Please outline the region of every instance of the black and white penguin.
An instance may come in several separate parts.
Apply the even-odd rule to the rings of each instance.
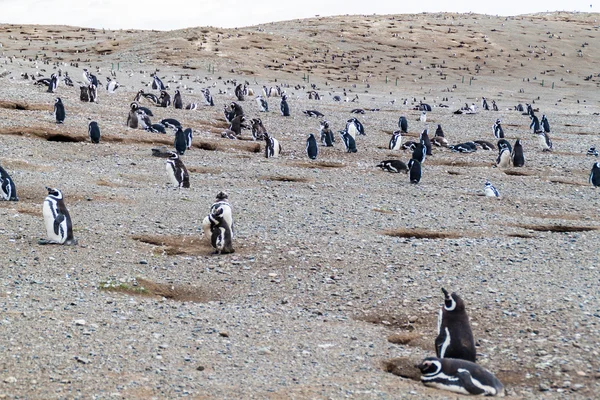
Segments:
[[[187,128],[184,130],[184,134],[186,138],[186,147],[188,150],[191,149],[193,137],[193,129],[191,128]]]
[[[290,111],[289,106],[287,102],[287,95],[284,94],[281,98],[280,107],[280,109],[282,116],[287,117],[291,116],[290,115]]]
[[[466,143],[461,143],[456,145],[452,145],[448,147],[450,149],[455,152],[466,153],[471,153],[476,151],[477,147],[475,143],[473,142],[464,142]]]
[[[16,189],[14,182],[9,175],[6,170],[4,170],[0,165],[0,199],[8,201],[18,201]]]
[[[216,197],[215,201],[210,208],[209,215],[204,218],[202,224],[205,239],[210,242],[212,237],[212,232],[216,225],[211,221],[210,217],[213,213],[221,215],[231,230],[231,236],[233,239],[235,232],[235,225],[233,219],[232,208],[228,200],[228,194],[224,192],[219,192]]]
[[[101,134],[99,126],[97,122],[95,121],[91,121],[88,125],[88,132],[90,139],[92,143],[99,143]]]
[[[219,207],[209,215],[210,222],[213,227],[211,234],[211,245],[215,250],[214,254],[230,254],[236,252],[233,248],[232,233],[231,229],[228,225],[223,216],[223,209]]]
[[[185,152],[187,148],[187,144],[186,135],[180,126],[179,128],[178,126],[175,136],[174,146],[176,150],[179,155],[184,155]]]
[[[406,117],[405,116],[401,116],[399,119],[398,124],[399,128],[400,128],[402,133],[408,133],[408,121]]]
[[[83,69],[83,73],[84,81],[85,82],[89,85],[95,85],[97,88],[99,84],[97,77],[91,73],[86,69]]]
[[[600,186],[600,162],[595,162],[597,163],[594,163],[590,174],[589,181],[594,187],[596,187]]]
[[[540,128],[540,125],[538,117],[536,115],[532,115],[530,116],[531,120],[531,124],[530,124],[529,128],[532,129],[534,134],[542,133],[543,132]]]
[[[201,89],[201,93],[203,94],[204,101],[206,105],[210,106],[214,106],[214,102],[211,94],[209,89],[207,88],[205,89]]]
[[[499,154],[496,160],[496,165],[501,168],[506,168],[510,166],[511,158],[511,150],[505,147],[500,149],[499,150]]]
[[[525,163],[524,153],[522,143],[521,145],[520,139],[517,139],[514,145],[513,150],[511,154],[511,160],[514,167],[523,167]]]
[[[473,142],[484,150],[495,150],[495,147],[493,143],[483,140],[474,140]]]
[[[401,132],[402,131],[398,130],[393,132],[392,136],[389,143],[389,149],[392,150],[397,150],[401,149],[402,145],[402,137]]]
[[[414,184],[418,184],[420,181],[422,176],[422,172],[421,163],[416,159],[411,159],[408,163],[408,167],[410,182]]]
[[[157,133],[166,134],[166,130],[164,126],[162,124],[158,123],[154,124],[151,124],[146,126],[144,129],[149,132],[153,133]]]
[[[90,101],[89,90],[88,86],[80,86],[80,100],[84,102],[88,102]]]
[[[234,93],[238,101],[244,101],[244,92],[243,83],[242,85],[241,83],[237,85],[234,90]]]
[[[159,98],[154,94],[150,93],[146,93],[142,90],[140,90],[136,95],[134,99],[135,102],[137,102],[143,97],[148,100],[155,105],[159,105]]]
[[[489,111],[489,106],[485,97],[482,97],[482,107],[484,110]]]
[[[432,108],[429,104],[420,102],[419,107],[418,105],[418,110],[421,111],[431,112],[432,110]]]
[[[260,118],[255,118],[250,121],[253,140],[264,140],[264,134],[267,132]]]
[[[427,152],[427,149],[423,140],[421,140],[415,147],[412,154],[412,159],[418,160],[421,164],[425,161]]]
[[[137,112],[139,107],[137,103],[133,101],[130,105],[130,110],[127,119],[127,126],[130,128],[137,129],[139,124],[138,121],[138,117]]]
[[[599,152],[596,150],[595,146],[591,146],[587,151],[586,155],[589,156],[593,156],[597,157],[599,156]]]
[[[500,139],[499,141],[498,139],[497,145],[499,152],[499,153],[505,148],[509,150],[509,152],[512,152],[512,147],[510,143],[505,139]]]
[[[136,106],[137,110],[142,111],[147,115],[151,117],[153,117],[154,116],[152,111],[148,108],[140,105],[136,103],[137,107]]]
[[[167,118],[160,121],[160,123],[164,126],[175,131],[179,128],[183,128],[182,127],[181,123],[177,120],[173,118]]]
[[[428,135],[428,130],[426,127],[421,134],[420,136],[420,140],[424,145],[426,149],[426,155],[432,155],[432,147],[431,142]]]
[[[476,355],[475,344],[464,302],[456,293],[449,294],[443,287],[442,291],[445,297],[443,306],[441,307],[438,318],[438,335],[435,340],[436,354],[438,358],[453,358],[476,362]]]
[[[324,114],[316,110],[306,110],[302,112],[307,116],[311,117],[315,117],[319,118],[324,117]]]
[[[542,115],[541,124],[542,128],[545,133],[550,133],[550,126],[547,118],[545,114]]]
[[[355,140],[357,135],[366,135],[364,129],[364,127],[360,121],[356,118],[352,118],[348,120],[347,121],[346,126],[346,130],[351,137]]]
[[[395,173],[399,173],[401,172],[408,173],[408,169],[407,165],[403,162],[399,160],[384,160],[379,163],[379,164],[375,166],[378,167],[382,169],[382,171],[390,172]]]
[[[160,78],[155,74],[154,73],[153,78],[152,89],[157,90],[161,90],[161,91],[166,89],[165,86]]]
[[[185,166],[179,156],[176,152],[171,152],[165,163],[166,171],[169,180],[175,187],[180,188],[190,188],[189,176],[188,172]]]
[[[52,74],[50,80],[47,91],[51,93],[55,93],[57,89],[59,81],[57,76],[56,74]]]
[[[167,108],[168,107],[171,105],[171,96],[164,90],[162,90],[160,94],[159,100],[159,104],[157,104],[161,107]]]
[[[324,120],[320,122],[320,140],[323,146],[328,147],[333,147],[333,142],[334,144],[335,140],[333,132],[330,128],[329,126],[329,122],[326,120]]]
[[[484,188],[484,192],[485,196],[490,197],[500,197],[500,195],[497,189],[493,186],[487,179]]]
[[[347,154],[348,153],[356,153],[357,151],[355,139],[349,134],[347,130],[344,130],[339,132],[342,140],[345,146]]]
[[[315,134],[310,134],[307,139],[306,147],[306,151],[307,155],[310,159],[316,159],[318,154],[318,148],[317,141],[314,135]]]
[[[441,124],[438,124],[434,137],[444,137],[444,132],[441,126]]]
[[[501,139],[504,138],[504,134],[503,129],[501,125],[501,120],[499,119],[498,118],[493,126],[493,131],[494,135],[497,139]]]
[[[262,96],[260,95],[256,97],[256,101],[259,107],[259,110],[262,112],[268,112],[268,103],[266,99]]]
[[[120,86],[116,80],[111,80],[111,78],[110,77],[106,77],[107,82],[106,86],[106,90],[111,94],[115,92]]]
[[[61,124],[64,122],[66,115],[64,106],[61,99],[56,97],[54,107],[54,114],[56,121],[57,124]]]
[[[541,148],[542,148],[542,151],[552,151],[553,147],[552,142],[548,133],[544,132],[538,132],[539,143]]]
[[[181,94],[179,90],[175,90],[174,96],[173,99],[173,107],[176,109],[183,109],[183,103]]]
[[[244,123],[246,118],[242,115],[237,115],[239,116],[234,117],[230,124],[229,130],[230,130],[235,133],[236,137],[237,136],[241,135],[242,131],[241,133],[242,128],[246,128],[246,126]]]
[[[280,154],[282,149],[280,144],[279,144],[278,140],[272,137],[267,133],[265,131],[264,136],[264,138],[266,143],[265,148],[265,157],[268,158],[275,158],[279,157]]]
[[[417,366],[422,374],[421,379],[422,383],[426,386],[458,393],[469,395],[504,396],[504,388],[501,382],[488,370],[472,362],[463,360],[448,358],[427,357]]]
[[[196,103],[190,103],[185,106],[186,111],[187,110],[196,110],[198,108],[198,104]]]
[[[419,121],[420,121],[424,123],[427,121],[427,113],[426,111],[422,111],[421,116],[420,114]]]
[[[139,109],[136,112],[137,120],[138,118],[138,123],[140,128],[146,130],[152,127],[152,123],[149,117],[143,110]]]
[[[51,244],[75,245],[77,242],[73,236],[72,222],[68,211],[65,204],[62,192],[57,189],[46,187],[48,194],[44,201],[42,210],[48,239],[41,239],[37,242],[42,245]]]
[[[402,150],[405,150],[414,151],[418,143],[414,141],[407,141],[401,145]]]

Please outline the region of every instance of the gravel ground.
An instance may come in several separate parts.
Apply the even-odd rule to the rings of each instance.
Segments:
[[[268,130],[284,147],[280,159],[267,159],[248,142],[223,139],[222,105],[234,99],[230,73],[194,84],[196,93],[184,93],[184,102],[200,101],[198,88],[212,85],[216,106],[192,111],[153,108],[155,121],[172,116],[195,130],[195,143],[216,145],[216,151],[195,147],[182,157],[190,173],[191,189],[175,190],[167,182],[163,160],[151,156],[151,148],[173,141],[173,137],[125,128],[129,103],[149,77],[138,72],[116,76],[123,86],[113,96],[101,89],[98,104],[80,103],[78,88],[58,87],[67,111],[65,125],[55,126],[51,111],[54,96],[18,76],[37,67],[31,61],[3,65],[11,74],[0,79],[0,100],[25,102],[39,110],[0,109],[0,162],[16,182],[20,202],[0,202],[0,258],[0,302],[1,398],[382,398],[450,398],[448,394],[386,371],[415,377],[414,363],[433,354],[437,312],[442,302],[441,286],[458,293],[465,299],[477,344],[479,363],[497,374],[512,398],[592,398],[600,390],[598,270],[598,193],[586,180],[594,160],[584,154],[598,137],[598,90],[564,85],[553,90],[498,74],[481,77],[472,85],[462,84],[450,93],[439,87],[410,83],[390,96],[388,85],[373,82],[369,88],[343,86],[360,94],[358,103],[333,102],[331,94],[341,94],[342,86],[328,87],[315,78],[324,100],[314,102],[294,86],[304,81],[261,76],[249,86],[258,91],[263,84],[288,83],[292,116],[286,119],[277,113],[279,99],[269,99],[271,112],[261,114],[252,98],[242,103],[248,117],[261,117]],[[417,120],[420,113],[399,100],[414,97],[449,108],[435,107],[427,119],[431,133],[441,123],[451,144],[478,139],[493,141],[491,126],[500,117],[511,142],[521,137],[525,150],[525,168],[494,168],[495,150],[461,155],[438,147],[424,164],[421,184],[411,185],[406,175],[383,173],[373,166],[383,159],[398,158],[407,162],[411,153],[385,149],[400,115],[409,118],[409,139],[414,140],[425,125]],[[308,160],[303,150],[308,133],[318,133],[318,120],[301,115],[302,110],[318,108],[338,131],[354,108],[376,109],[359,116],[367,135],[357,139],[357,154],[346,154],[338,137],[334,148],[321,148],[317,161]],[[228,191],[236,225],[235,254],[214,257],[199,228],[218,191]],[[46,185],[63,190],[79,246],[37,246],[44,233],[41,209]],[[543,153],[528,128],[529,118],[508,108],[531,100],[550,119],[555,152]],[[478,102],[482,95],[497,101],[501,111],[456,116],[452,112],[467,102]],[[47,141],[58,133],[85,139],[89,119],[100,122],[102,143]],[[501,192],[501,199],[482,197],[486,178]],[[83,67],[61,66],[77,81]],[[182,73],[180,68],[160,65],[163,76]]]

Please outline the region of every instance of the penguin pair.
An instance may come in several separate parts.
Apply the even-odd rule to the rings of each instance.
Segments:
[[[14,182],[7,172],[0,165],[0,199],[8,201],[18,201],[16,189]]]
[[[218,192],[215,203],[212,205],[208,216],[204,218],[202,226],[205,237],[211,242],[211,246],[215,249],[215,254],[228,254],[236,252],[233,248],[234,229],[234,225],[231,206],[228,200],[228,195],[223,192]]]
[[[77,240],[74,240],[72,222],[69,213],[64,202],[64,198],[62,192],[58,189],[46,187],[48,194],[44,201],[42,211],[48,239],[40,239],[37,243],[41,245],[56,244],[73,245],[77,244]]]
[[[448,141],[445,137],[441,124],[438,124],[434,137],[431,141],[432,144],[438,147],[449,147]]]

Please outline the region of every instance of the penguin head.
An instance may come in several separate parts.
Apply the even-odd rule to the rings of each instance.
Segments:
[[[450,294],[442,287],[442,291],[445,297],[444,304],[444,309],[449,312],[458,311],[462,311],[465,307],[464,303],[460,297],[455,293]],[[486,184],[490,182],[486,182]]]
[[[47,187],[46,186],[46,190],[48,191],[48,196],[49,196],[58,200],[62,199],[63,197],[63,196],[62,192],[58,189]]]
[[[225,192],[221,191],[216,195],[216,199],[219,201],[223,201],[228,199],[228,194]]]
[[[58,97],[55,99],[55,103],[58,104],[62,104],[62,100]]]
[[[442,365],[441,360],[435,357],[427,357],[419,364],[415,366],[420,369],[420,370],[423,375],[430,376],[438,374],[442,369]]]
[[[168,154],[168,159],[173,160],[175,160],[179,158],[179,156],[176,152],[170,151]]]
[[[130,109],[133,110],[135,110],[139,108],[139,106],[136,102],[132,102],[130,105]]]

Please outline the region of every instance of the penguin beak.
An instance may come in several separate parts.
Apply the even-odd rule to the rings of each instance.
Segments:
[[[448,291],[443,288],[441,288],[442,291],[444,295],[447,299],[450,297]]]

